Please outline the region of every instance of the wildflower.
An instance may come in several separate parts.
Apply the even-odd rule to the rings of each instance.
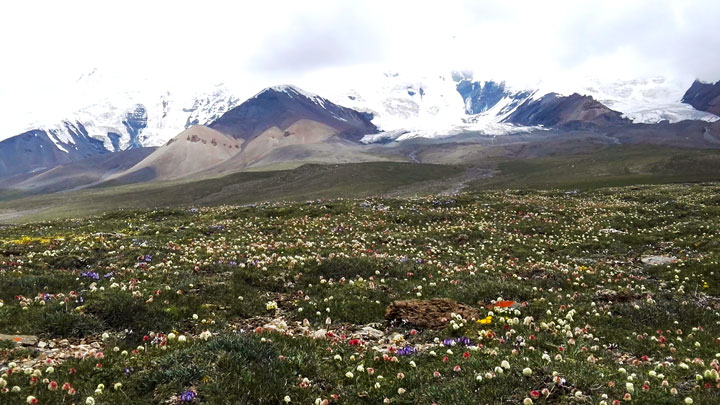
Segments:
[[[524,368],[522,371],[523,375],[527,377],[528,377],[532,375],[532,370],[529,368]]]
[[[87,405],[95,405],[95,399],[92,397],[87,397],[85,403]]]
[[[533,404],[533,400],[530,398],[525,398],[523,401],[523,405],[531,405]]]
[[[690,397],[686,397],[684,400],[684,404],[689,405],[693,404],[694,401]]]
[[[283,400],[286,403],[290,403],[291,401],[291,400],[290,396],[288,396],[286,395]]]
[[[486,317],[477,321],[477,323],[482,324],[491,324],[492,322],[493,317],[489,315],[489,316]]]
[[[58,388],[58,383],[55,381],[51,381],[48,385],[48,389],[52,391],[56,391]]]
[[[114,390],[116,390],[116,391],[121,389],[122,387],[122,383],[118,383],[120,382],[114,384]]]
[[[346,378],[352,379],[354,376],[355,375],[351,372],[349,370],[345,375]]]
[[[36,398],[33,396],[29,396],[26,398],[26,402],[29,404],[37,404],[38,402],[37,398]]]
[[[183,392],[180,396],[180,400],[184,402],[192,402],[195,398],[197,395],[194,391],[190,390]]]

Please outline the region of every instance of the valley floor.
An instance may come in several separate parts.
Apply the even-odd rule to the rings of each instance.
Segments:
[[[0,402],[10,404],[204,403],[209,404],[381,404],[609,404],[617,402],[640,404],[717,404],[720,400],[720,278],[717,273],[720,256],[720,185],[705,183],[545,191],[484,190],[453,196],[340,198],[299,202],[274,202],[190,208],[112,210],[99,216],[2,226],[0,230]],[[489,178],[528,173],[513,180],[532,179],[532,172],[567,167],[549,158]],[[443,165],[428,172],[461,177],[464,169]],[[662,174],[672,158],[643,164]],[[278,176],[259,173],[246,178],[260,183]],[[281,177],[286,185],[304,172],[289,171]],[[472,180],[467,187],[478,191],[483,184]],[[368,173],[359,166],[344,175]],[[336,191],[351,186],[338,179]],[[383,170],[400,171],[399,166],[385,166]],[[221,191],[226,183],[212,185]]]

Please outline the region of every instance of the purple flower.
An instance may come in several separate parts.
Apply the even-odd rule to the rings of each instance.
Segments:
[[[417,349],[411,346],[407,346],[403,348],[402,348],[397,351],[397,355],[400,356],[406,356],[411,355],[417,353]]]
[[[85,277],[90,278],[94,280],[99,280],[100,277],[98,273],[93,271],[87,271],[89,272],[85,272],[81,273],[81,277]]]
[[[192,402],[195,398],[197,395],[194,391],[190,390],[183,392],[180,396],[181,401],[186,402]]]
[[[471,339],[467,337],[463,336],[464,337],[459,337],[455,339],[450,338],[446,339],[443,340],[443,345],[448,346],[453,346],[457,344],[459,345],[468,346],[473,346]]]
[[[463,336],[464,337],[460,337],[456,340],[458,344],[461,344],[465,346],[472,346],[472,342],[471,342],[470,338]]]

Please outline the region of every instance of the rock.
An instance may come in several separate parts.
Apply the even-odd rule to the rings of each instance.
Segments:
[[[312,333],[312,337],[317,339],[321,339],[326,337],[327,331],[326,329],[320,329]]]
[[[369,326],[365,326],[359,331],[358,331],[357,335],[362,337],[366,339],[379,339],[383,337],[384,336],[384,332]]]
[[[654,266],[663,265],[676,262],[677,258],[673,256],[661,255],[648,255],[650,256],[645,256],[641,258],[641,262],[647,265]]]
[[[276,318],[271,321],[263,326],[263,329],[267,329],[276,331],[281,332],[283,333],[288,331],[288,326],[286,322],[281,318]]]
[[[422,328],[442,328],[450,318],[452,313],[458,314],[468,321],[478,318],[478,311],[474,308],[454,301],[449,299],[433,299],[431,300],[417,300],[395,301],[387,308],[385,318],[389,321]]]
[[[39,342],[38,342],[37,346],[42,349],[46,347],[48,344],[47,342],[41,341]]]
[[[0,340],[12,341],[25,346],[33,346],[38,343],[38,339],[36,336],[28,335],[10,335],[0,334]]]

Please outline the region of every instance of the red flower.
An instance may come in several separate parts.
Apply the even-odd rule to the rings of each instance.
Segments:
[[[541,395],[539,391],[535,390],[532,390],[530,393],[530,397],[533,399],[538,399],[540,396]]]
[[[468,358],[470,357],[470,353],[468,352],[464,352],[463,355],[464,358]]]

